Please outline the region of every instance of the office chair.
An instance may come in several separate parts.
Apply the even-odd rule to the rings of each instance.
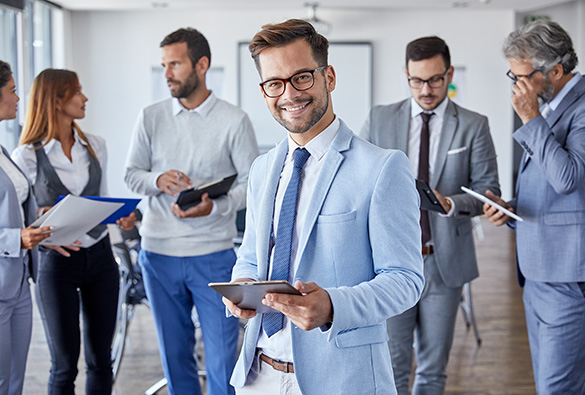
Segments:
[[[136,305],[142,304],[149,306],[145,291],[140,268],[136,262],[136,258],[132,259],[132,254],[130,248],[124,242],[112,244],[114,256],[118,264],[120,276],[120,287],[118,301],[118,308],[116,324],[112,348],[113,374],[113,380],[115,381],[119,370],[123,355],[129,326],[134,315],[134,310]]]

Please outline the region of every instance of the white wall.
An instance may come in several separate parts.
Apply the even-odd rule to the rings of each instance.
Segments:
[[[78,72],[85,92],[89,99],[87,117],[81,123],[84,130],[105,137],[108,143],[109,158],[108,175],[111,195],[122,196],[130,195],[123,182],[123,166],[134,122],[141,107],[150,103],[150,71],[152,66],[160,63],[159,43],[166,34],[180,27],[193,26],[200,30],[209,40],[212,51],[212,64],[225,68],[225,99],[237,105],[237,42],[249,40],[264,23],[281,21],[292,17],[305,18],[305,11],[297,8],[289,10],[180,10],[93,12],[71,12],[72,61],[69,66]],[[453,65],[466,67],[467,76],[467,107],[488,116],[496,148],[503,194],[505,198],[511,197],[512,169],[512,109],[509,102],[510,84],[505,76],[508,66],[501,53],[501,45],[506,35],[515,27],[515,13],[511,11],[467,10],[430,11],[368,10],[361,11],[319,10],[319,17],[333,23],[333,28],[328,37],[331,41],[373,41],[374,75],[373,105],[395,102],[404,98],[404,52],[406,44],[413,39],[426,35],[436,34],[445,39],[450,46]]]

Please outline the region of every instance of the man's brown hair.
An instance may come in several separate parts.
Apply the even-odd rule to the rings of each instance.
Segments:
[[[329,43],[327,39],[316,31],[310,23],[299,19],[290,19],[286,21],[278,24],[269,24],[262,26],[262,30],[254,36],[249,45],[249,50],[259,73],[261,73],[259,59],[260,53],[267,48],[283,46],[300,39],[304,40],[311,46],[313,57],[316,60],[320,67],[328,65],[328,51]]]

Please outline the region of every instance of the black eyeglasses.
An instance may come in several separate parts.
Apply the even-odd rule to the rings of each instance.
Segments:
[[[516,75],[511,72],[511,70],[508,70],[507,74],[506,72],[507,77],[508,77],[515,83],[517,82],[519,78],[525,78],[530,79],[534,74],[538,72],[542,72],[544,70],[541,68],[535,68],[530,74],[526,75]]]
[[[409,86],[415,89],[422,89],[423,85],[426,83],[433,89],[442,87],[445,79],[449,71],[449,69],[442,75],[438,75],[434,76],[429,79],[425,80],[415,77],[408,77]]]
[[[316,69],[297,73],[286,79],[272,79],[259,83],[263,91],[268,97],[273,98],[279,97],[284,94],[286,87],[286,83],[289,82],[297,91],[304,91],[310,89],[314,84],[314,72],[321,71],[329,66],[323,66]]]

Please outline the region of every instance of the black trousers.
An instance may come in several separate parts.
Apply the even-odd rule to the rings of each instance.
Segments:
[[[71,250],[71,257],[67,258],[52,250],[43,249],[36,290],[37,301],[43,322],[51,356],[51,368],[48,389],[48,395],[74,395],[74,382],[78,372],[77,365],[80,352],[80,310],[83,318],[84,351],[87,371],[86,388],[86,395],[110,395],[112,390],[112,376],[111,345],[115,328],[119,282],[119,272],[111,250],[110,237],[106,237],[95,245],[76,252]]]

